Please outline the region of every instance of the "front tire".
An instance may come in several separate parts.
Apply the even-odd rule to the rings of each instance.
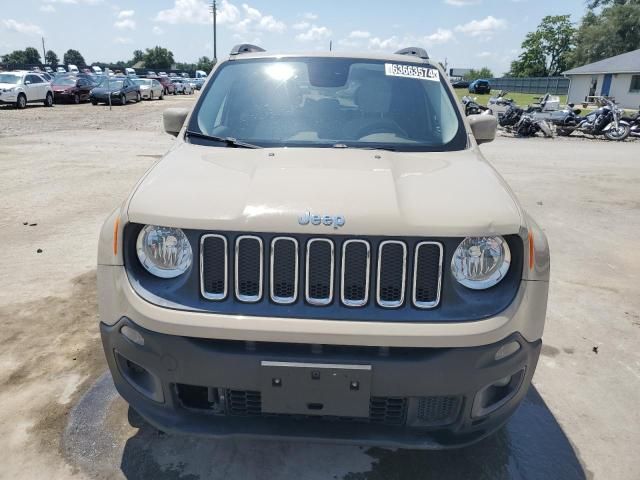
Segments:
[[[25,94],[21,93],[20,95],[19,93],[16,103],[16,108],[19,109],[24,109],[26,108],[27,100]]]
[[[561,128],[557,128],[556,133],[560,136],[568,137],[569,136],[573,133],[573,130],[569,129]]]
[[[48,92],[45,99],[44,104],[45,107],[52,107],[54,102],[53,99],[53,95],[49,92]]]
[[[137,103],[141,102],[141,99],[142,101],[141,95],[139,91],[136,96],[136,101]]]
[[[121,105],[123,105],[124,106],[127,102],[126,96],[123,93],[120,97],[120,101]]]
[[[77,94],[75,94],[73,98],[73,103],[77,105],[78,104],[80,103],[80,96]]]
[[[152,90],[150,93],[150,95],[149,100],[152,101],[154,100],[154,94]]]
[[[91,104],[95,106],[97,106],[98,105],[98,101],[94,99],[91,99]]]
[[[629,125],[619,125],[618,129],[611,129],[604,133],[604,136],[608,139],[614,141],[624,141],[628,137],[630,133],[630,129]]]

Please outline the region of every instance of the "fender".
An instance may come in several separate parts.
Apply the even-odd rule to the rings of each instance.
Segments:
[[[606,126],[604,127],[602,131],[605,132],[611,130],[612,127],[613,129],[614,123],[615,122],[611,122]],[[618,125],[623,125],[630,126],[630,124],[628,122],[621,120],[619,122],[618,120]]]

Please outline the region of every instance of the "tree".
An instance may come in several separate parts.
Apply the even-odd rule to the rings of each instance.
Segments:
[[[2,62],[5,63],[17,65],[40,64],[41,60],[40,54],[38,50],[32,47],[28,47],[24,50],[16,50],[8,54],[2,56]]]
[[[206,56],[204,56],[199,58],[195,69],[205,71],[208,75],[213,68],[215,64],[215,63]]]
[[[573,66],[579,66],[597,61],[631,51],[640,48],[640,0],[604,0],[593,2],[589,5],[593,7],[603,6],[602,10],[598,13],[592,9],[584,16],[576,35],[576,48],[570,59]]]
[[[45,55],[45,63],[51,65],[56,65],[59,63],[59,59],[57,55],[52,50],[48,50]]]
[[[138,50],[134,50],[132,60],[128,63],[132,66],[140,62],[144,61],[145,55],[145,54],[142,50],[136,49]]]
[[[83,57],[78,50],[70,49],[63,55],[63,60],[66,65],[70,64],[82,67],[86,65],[85,61]]]
[[[511,63],[511,75],[518,77],[537,76],[556,76],[567,70],[570,64],[570,54],[573,50],[575,35],[575,29],[570,20],[570,15],[544,16],[535,33],[531,32],[527,34],[521,46],[523,51],[518,59]]]
[[[479,70],[471,69],[468,73],[464,75],[464,80],[469,82],[473,81],[477,79],[486,79],[495,78],[493,73],[488,67],[484,67]]]
[[[151,49],[146,49],[144,56],[145,67],[149,68],[162,69],[169,69],[174,64],[174,60],[173,53],[167,49],[159,46],[157,46]]]

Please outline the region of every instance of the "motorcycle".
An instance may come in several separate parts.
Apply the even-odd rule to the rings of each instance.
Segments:
[[[601,107],[585,116],[580,116],[581,110],[576,108],[572,105],[558,113],[550,117],[550,120],[556,127],[557,134],[561,136],[568,136],[577,131],[581,132],[588,135],[597,136],[601,135],[610,140],[615,141],[623,141],[630,135],[630,126],[629,122],[623,119],[624,110],[618,107],[609,99],[603,97],[599,97],[595,100]]]
[[[622,117],[621,120],[629,123],[630,129],[630,136],[636,137],[640,137],[640,108],[639,111],[633,115],[629,117]]]
[[[463,96],[461,100],[465,108],[465,116],[473,115],[489,113],[489,109],[479,104],[473,99],[469,96]]]
[[[519,137],[530,137],[536,135],[539,131],[546,137],[552,137],[553,135],[551,128],[547,122],[543,119],[538,118],[534,115],[518,107],[513,100],[510,100],[508,108],[498,120],[499,125],[505,129],[512,132]]]

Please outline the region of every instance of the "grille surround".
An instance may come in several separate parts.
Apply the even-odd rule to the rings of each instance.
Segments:
[[[270,297],[272,301],[278,304],[285,305],[291,304],[296,302],[298,298],[299,268],[299,244],[298,240],[292,237],[279,236],[272,239],[270,251]],[[294,243],[294,250],[295,254],[294,259],[294,270],[293,295],[288,297],[278,296],[275,293],[275,262],[276,246],[278,242],[282,242],[287,241]]]
[[[407,271],[407,248],[406,243],[396,240],[387,240],[380,243],[378,249],[377,281],[376,292],[376,300],[378,305],[384,308],[400,308],[404,303],[406,295]],[[382,284],[383,250],[386,245],[400,245],[402,248],[402,276],[399,299],[397,300],[384,300],[382,297]]]
[[[412,302],[415,307],[422,309],[432,309],[439,305],[440,301],[442,286],[442,275],[444,250],[443,246],[440,242],[430,241],[424,241],[417,243],[414,249],[413,279],[412,288]],[[437,280],[436,299],[430,302],[419,301],[417,297],[419,263],[420,249],[424,246],[436,246],[439,250],[439,256]]]
[[[216,234],[206,234],[201,237],[200,244],[200,285],[201,295],[208,300],[221,301],[226,299],[228,294],[229,277],[228,246],[228,240],[224,235]],[[211,238],[222,239],[224,246],[224,288],[222,294],[208,292],[206,291],[205,278],[204,257],[205,245],[207,239]]]
[[[367,304],[369,300],[370,279],[371,261],[371,247],[369,242],[365,240],[356,239],[346,240],[343,244],[341,263],[341,279],[340,283],[341,297],[341,302],[345,305],[351,307],[361,307]],[[345,279],[346,267],[347,247],[354,244],[362,244],[366,246],[366,264],[363,300],[359,300],[347,299],[345,292]]]
[[[239,301],[247,303],[257,303],[262,299],[264,287],[263,286],[264,281],[263,277],[264,273],[264,244],[261,237],[253,235],[241,235],[236,238],[235,246],[234,271],[234,280],[235,296]],[[254,240],[258,242],[260,250],[258,274],[258,293],[255,295],[245,295],[240,292],[241,285],[240,287],[239,271],[240,267],[239,263],[240,257],[240,245],[243,240]]]
[[[312,238],[307,242],[305,260],[305,299],[307,303],[317,306],[325,306],[333,303],[335,274],[335,246],[332,240],[324,238]],[[315,297],[311,296],[310,287],[310,250],[314,243],[321,243],[319,242],[330,244],[330,258],[331,262],[330,267],[330,273],[328,285],[329,287],[329,292],[327,297]]]

